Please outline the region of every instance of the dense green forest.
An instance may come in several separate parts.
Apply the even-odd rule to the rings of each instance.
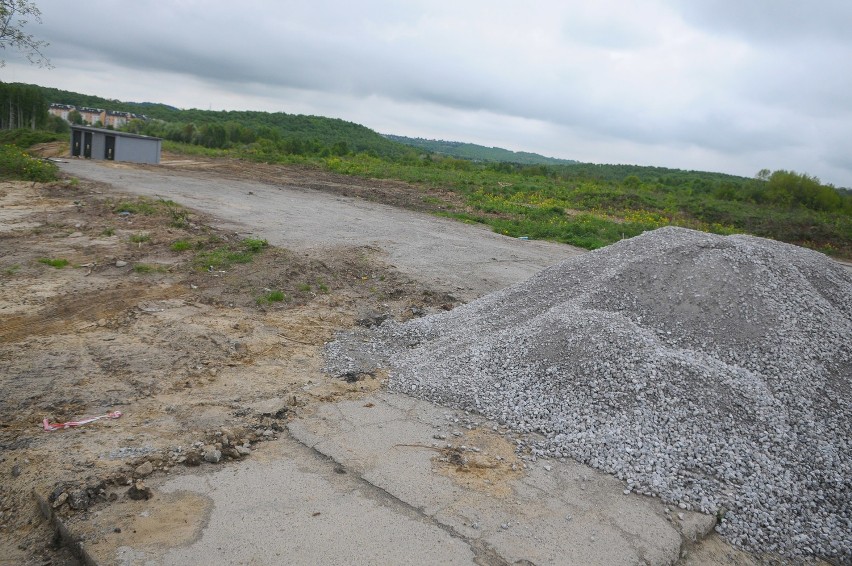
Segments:
[[[183,110],[155,103],[127,103],[39,87],[44,100],[146,114],[148,120],[133,120],[126,126],[127,130],[164,138],[167,151],[321,168],[343,174],[403,180],[422,187],[435,187],[455,196],[444,199],[423,195],[423,203],[436,213],[465,221],[484,223],[503,234],[558,241],[592,249],[663,226],[676,225],[724,234],[749,233],[814,248],[841,257],[852,258],[852,191],[834,188],[803,172],[762,170],[753,178],[718,173],[632,165],[573,163],[522,163],[512,151],[505,161],[464,159],[422,148],[411,147],[386,138],[361,125],[336,119],[280,113]],[[28,129],[0,133],[0,143],[12,143],[24,147],[47,135]]]
[[[225,149],[254,144],[256,152],[262,156],[284,153],[298,155],[344,155],[350,152],[366,152],[385,157],[399,157],[412,153],[411,149],[387,139],[365,126],[339,119],[313,116],[253,111],[215,111],[194,109],[182,110],[167,105],[151,103],[129,103],[50,88],[42,88],[43,95],[52,102],[144,114],[149,120],[133,120],[125,129],[132,132],[214,149]]]
[[[534,164],[554,165],[575,164],[580,162],[570,160],[547,157],[535,153],[525,152],[517,152],[497,147],[488,147],[470,143],[440,140],[433,140],[385,134],[384,136],[393,141],[419,149],[428,153],[476,161],[489,162],[503,162],[529,165]]]
[[[9,84],[0,82],[0,130],[8,130],[20,128],[28,128],[32,129],[43,128],[47,127],[48,117],[47,107],[48,101],[40,89],[32,85],[16,84]]]

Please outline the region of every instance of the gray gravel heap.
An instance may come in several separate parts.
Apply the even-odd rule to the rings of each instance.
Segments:
[[[852,304],[852,275],[819,253],[778,242],[746,236],[723,237],[679,228],[663,228],[560,263],[521,283],[447,312],[399,324],[389,320],[376,329],[344,335],[327,346],[327,369],[336,375],[388,367],[390,389],[485,415],[522,432],[540,432],[546,439],[531,446],[534,455],[572,458],[623,478],[630,491],[658,496],[683,508],[724,516],[716,529],[732,542],[756,551],[774,551],[793,558],[814,555],[852,564]]]

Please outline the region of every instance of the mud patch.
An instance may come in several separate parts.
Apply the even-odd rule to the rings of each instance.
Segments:
[[[115,503],[91,519],[88,531],[90,539],[86,542],[101,556],[118,554],[122,547],[147,550],[160,550],[189,545],[199,538],[212,510],[212,500],[196,493],[182,492],[158,493],[149,501],[136,501],[129,499]]]
[[[441,448],[433,460],[433,467],[439,473],[468,488],[486,492],[496,496],[505,497],[512,494],[511,482],[523,476],[523,464],[516,454],[514,445],[501,435],[487,430],[475,429],[466,432],[460,437],[454,439],[450,447]]]

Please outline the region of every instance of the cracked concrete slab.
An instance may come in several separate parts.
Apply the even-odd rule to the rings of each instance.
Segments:
[[[253,459],[209,473],[193,473],[150,482],[156,497],[150,502],[124,501],[116,503],[84,524],[74,525],[77,535],[86,531],[86,538],[100,541],[86,546],[86,553],[95,564],[138,565],[233,564],[383,564],[426,563],[462,565],[474,564],[482,553],[441,525],[342,469],[334,463],[291,439],[282,438],[265,444]],[[187,526],[171,538],[164,533],[137,546],[121,545],[120,536],[112,534],[117,524],[125,532],[148,528],[151,521],[163,521],[167,517],[154,514],[160,510],[172,518],[183,507],[182,502],[193,502],[194,511],[183,514],[199,523]]]
[[[572,461],[522,459],[514,452],[515,438],[508,430],[441,406],[384,391],[360,399],[319,405],[313,413],[288,423],[289,436],[261,444],[250,459],[212,471],[205,467],[182,475],[151,479],[148,483],[155,496],[150,502],[122,499],[84,520],[70,525],[75,540],[82,536],[86,556],[95,564],[144,565],[219,564],[542,564],[675,564],[694,538],[701,538],[713,529],[713,517],[667,509],[659,500],[623,493],[624,486],[617,479]]]
[[[695,513],[672,513],[657,499],[623,493],[624,487],[619,480],[572,461],[511,461],[511,436],[494,429],[493,423],[475,422],[477,417],[464,418],[441,406],[386,392],[365,399],[322,405],[313,415],[291,422],[288,429],[295,438],[360,475],[364,480],[421,511],[426,516],[489,549],[507,563],[564,564],[672,564],[680,558],[683,546],[713,530],[714,518]],[[475,476],[488,477],[479,483]]]

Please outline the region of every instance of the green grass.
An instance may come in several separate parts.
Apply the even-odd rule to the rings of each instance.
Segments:
[[[235,264],[239,264],[250,263],[255,255],[259,253],[269,245],[266,240],[247,238],[238,243],[221,246],[214,249],[200,252],[197,254],[194,260],[196,267],[200,269],[226,269]]]
[[[262,296],[257,298],[256,303],[259,305],[267,304],[271,304],[276,302],[280,302],[289,300],[289,298],[284,292],[277,290],[273,290]]]
[[[37,144],[59,141],[68,141],[68,133],[57,133],[44,130],[33,130],[29,128],[20,128],[11,130],[0,130],[0,144],[6,144],[16,146],[22,149],[25,149]]]
[[[157,215],[158,209],[154,203],[147,199],[141,198],[135,201],[123,201],[115,205],[112,209],[117,213],[127,213],[145,215]]]
[[[242,244],[246,249],[252,253],[257,253],[269,245],[266,239],[260,239],[248,238],[243,240]]]
[[[164,199],[160,198],[155,200],[144,197],[140,197],[134,200],[129,200],[121,201],[113,206],[114,213],[127,213],[148,216],[166,216],[171,217],[171,223],[173,227],[184,228],[189,225],[189,212],[173,201],[168,199]]]
[[[164,273],[168,271],[164,266],[141,263],[134,264],[133,271],[140,274],[159,273]]]
[[[1,145],[0,150],[0,178],[38,182],[49,182],[58,180],[58,169],[56,165],[50,162],[31,157],[24,151],[18,147],[11,145]]]
[[[61,269],[65,267],[69,264],[68,260],[60,258],[39,258],[38,262],[59,269]]]
[[[101,233],[102,236],[106,237],[110,237],[114,235],[116,230],[112,227],[106,227]]]
[[[721,234],[747,233],[805,246],[843,257],[852,257],[852,199],[847,197],[847,208],[825,211],[768,201],[766,185],[756,180],[719,174],[648,167],[579,165],[559,167],[521,167],[508,164],[478,165],[469,169],[459,169],[439,159],[424,160],[418,164],[392,162],[363,155],[327,158],[319,165],[340,173],[376,178],[394,178],[418,184],[452,190],[465,200],[465,210],[437,211],[439,215],[488,225],[498,232],[515,237],[525,235],[535,239],[545,239],[593,249],[664,226],[673,225]],[[617,177],[618,170],[632,174]]]
[[[253,258],[253,254],[247,251],[233,250],[227,247],[221,247],[216,249],[200,253],[196,256],[195,261],[198,265],[215,269],[222,269],[227,268],[234,264],[249,263]]]
[[[13,264],[3,269],[3,274],[7,276],[12,276],[18,272],[20,270],[21,266],[18,264]]]
[[[192,248],[192,243],[187,240],[181,239],[174,242],[170,245],[170,249],[176,252],[180,252],[188,250]]]
[[[130,236],[129,240],[133,243],[137,243],[139,244],[150,241],[150,235],[146,233],[138,233]]]
[[[418,200],[437,209],[434,213],[467,222],[482,223],[505,235],[551,240],[593,249],[663,226],[678,226],[721,234],[746,233],[813,248],[839,257],[852,258],[852,197],[848,193],[828,209],[807,201],[809,193],[821,198],[834,193],[830,187],[808,186],[807,178],[795,186],[773,189],[772,180],[753,179],[717,173],[624,165],[581,164],[545,166],[527,166],[509,163],[473,163],[429,154],[389,159],[363,153],[344,155],[299,155],[232,149],[223,154],[249,160],[296,165],[368,178],[402,180],[421,187],[436,188],[454,192],[464,204],[452,206],[428,195]],[[794,174],[788,181],[797,182]]]
[[[297,290],[303,293],[311,292],[314,286],[318,292],[325,294],[330,293],[330,288],[321,280],[316,282],[313,286],[309,283],[305,283],[298,285]]]

